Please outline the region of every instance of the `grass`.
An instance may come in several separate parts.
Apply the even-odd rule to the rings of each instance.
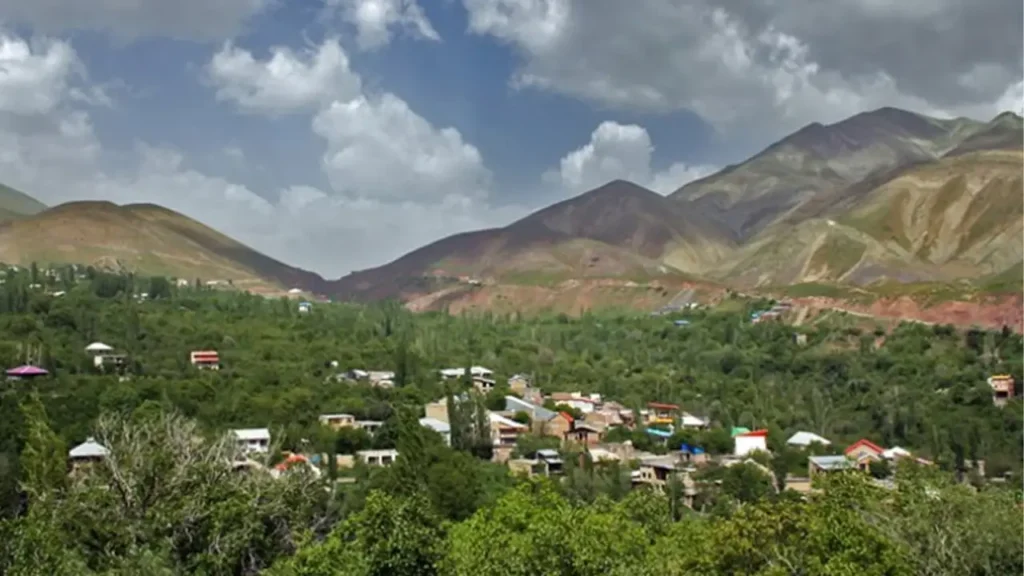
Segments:
[[[841,276],[859,263],[866,250],[866,246],[844,235],[830,234],[816,251],[812,255],[809,262],[809,269],[813,271],[822,270],[827,270],[836,277]]]

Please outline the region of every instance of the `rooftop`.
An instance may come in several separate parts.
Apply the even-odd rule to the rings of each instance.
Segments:
[[[232,431],[238,440],[246,441],[257,440],[270,440],[270,432],[268,428],[251,428],[249,429],[236,429]]]
[[[96,458],[101,458],[109,455],[109,450],[101,444],[97,443],[93,437],[88,437],[85,442],[73,448],[69,452],[69,457],[73,459]]]
[[[831,470],[839,470],[851,467],[850,461],[844,456],[828,455],[830,456],[812,456],[808,458],[808,461],[820,469],[828,471]]]

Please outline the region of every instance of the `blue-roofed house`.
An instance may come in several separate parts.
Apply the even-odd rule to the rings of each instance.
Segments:
[[[854,464],[844,455],[826,455],[822,456],[810,456],[808,459],[808,477],[813,480],[816,475],[820,474],[852,469]]]
[[[675,326],[680,327],[688,326],[690,325],[690,321],[686,320],[677,320],[673,322]]]

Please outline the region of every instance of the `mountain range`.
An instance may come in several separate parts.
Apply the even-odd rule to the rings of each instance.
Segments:
[[[687,184],[666,197],[621,179],[540,210],[505,227],[458,234],[431,243],[382,266],[331,281],[271,259],[181,214],[148,204],[118,206],[104,202],[76,202],[48,208],[16,190],[0,186],[0,261],[22,264],[30,262],[74,262],[185,278],[230,279],[234,285],[268,293],[294,287],[317,294],[349,300],[403,299],[422,308],[446,307],[469,299],[488,308],[501,298],[512,308],[523,298],[539,298],[556,307],[582,308],[609,299],[581,292],[599,284],[620,295],[610,299],[625,305],[667,299],[680,288],[702,284],[752,290],[809,284],[865,286],[888,282],[984,283],[990,279],[1011,277],[1024,263],[1024,127],[1021,116],[1006,112],[986,123],[963,118],[945,120],[887,107],[829,125],[809,124],[743,162]],[[622,289],[651,292],[659,296],[649,297]]]

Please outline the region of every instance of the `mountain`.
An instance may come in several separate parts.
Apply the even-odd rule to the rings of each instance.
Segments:
[[[893,108],[884,108],[870,112],[865,112],[831,125],[813,123],[772,145],[746,161],[684,186],[669,195],[672,199],[697,206],[714,215],[742,240],[750,239],[769,226],[805,205],[828,197],[862,180],[905,165],[937,159],[983,128],[984,124],[968,119],[940,120]]]
[[[661,276],[681,276],[681,269],[700,270],[719,260],[736,247],[730,233],[696,208],[671,201],[656,193],[631,183],[617,180],[596,189],[538,211],[505,227],[454,235],[412,252],[384,266],[351,274],[335,282],[332,292],[343,297],[370,298],[395,297],[432,290],[447,279],[473,278],[482,283],[553,283],[582,278],[609,278],[642,279]]]
[[[745,161],[688,184],[666,197],[620,180],[536,212],[506,227],[454,235],[412,252],[384,266],[351,274],[330,284],[332,295],[357,299],[402,298],[416,309],[533,308],[551,306],[577,310],[602,301],[622,305],[633,300],[646,306],[678,299],[697,288],[758,290],[812,283],[859,285],[934,282],[1007,287],[1024,259],[1024,204],[1019,193],[1024,185],[1022,117],[1006,112],[986,123],[963,118],[938,119],[887,107],[828,125],[810,124]]]
[[[36,214],[45,210],[47,206],[24,193],[7,186],[0,184],[0,222],[4,222]]]
[[[292,286],[323,294],[325,281],[315,274],[287,266],[179,213],[151,204],[118,205],[108,202],[71,202],[0,224],[0,261],[23,265],[33,262],[52,264],[72,263],[188,279],[230,281],[234,286],[259,292],[279,292]]]

